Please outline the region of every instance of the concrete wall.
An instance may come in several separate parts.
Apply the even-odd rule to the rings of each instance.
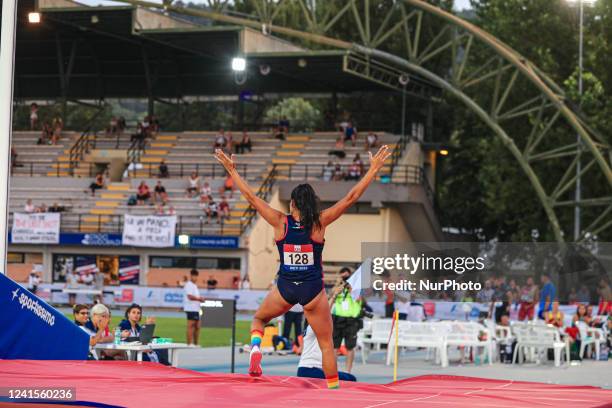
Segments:
[[[138,7],[135,12],[134,28],[138,30],[155,29],[165,29],[188,28],[192,28],[196,25],[184,21],[178,20],[168,16],[163,15],[163,14]]]
[[[257,31],[246,27],[242,32],[241,37],[242,49],[245,54],[252,53],[277,52],[294,52],[303,51],[303,49],[287,41],[271,36],[262,35],[261,31]]]
[[[274,229],[261,217],[256,217],[251,229],[244,238],[245,245],[248,249],[248,272],[252,289],[266,289],[269,285],[278,271],[279,263],[278,251],[274,239]],[[279,198],[279,193],[277,189],[272,196],[269,202],[272,207],[286,213],[289,210],[287,204],[282,204]]]

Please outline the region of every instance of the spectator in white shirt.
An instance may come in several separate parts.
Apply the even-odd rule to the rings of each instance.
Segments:
[[[249,290],[250,288],[250,282],[248,274],[247,273],[241,282],[240,287],[240,289],[245,290]]]
[[[187,319],[187,327],[186,344],[199,345],[199,334],[200,328],[199,324],[200,314],[200,303],[204,301],[204,297],[200,296],[198,288],[196,284],[199,273],[195,268],[190,271],[190,280],[184,284],[184,289],[183,310],[185,311]]]
[[[38,286],[40,283],[40,276],[33,269],[30,274],[28,280],[28,289],[34,294],[36,294]]]
[[[200,188],[200,178],[197,174],[196,172],[192,172],[192,173],[188,181],[187,193],[189,198],[191,198],[195,195],[196,195]]]
[[[322,354],[315,335],[312,329],[307,325],[303,338],[303,347],[298,366],[297,377],[317,378],[324,379],[325,377],[322,367]],[[356,377],[349,373],[338,371],[338,379],[345,381],[356,381]]]
[[[33,204],[31,199],[28,199],[24,207],[24,212],[27,213],[33,213],[36,211],[36,207]]]
[[[208,197],[208,196],[212,196],[212,190],[208,182],[204,182],[202,187],[200,191],[200,195]]]

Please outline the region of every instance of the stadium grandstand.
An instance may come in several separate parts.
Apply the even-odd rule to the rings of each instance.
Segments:
[[[234,277],[248,275],[254,288],[266,288],[274,277],[277,259],[272,250],[269,228],[257,220],[240,194],[228,194],[229,213],[220,223],[204,214],[199,194],[185,195],[192,172],[198,175],[201,184],[208,183],[214,202],[220,203],[226,173],[211,154],[219,131],[160,131],[142,141],[129,136],[135,132],[135,122],[127,124],[120,136],[102,129],[62,129],[58,144],[40,144],[40,131],[15,131],[12,145],[17,156],[13,168],[10,201],[10,223],[13,213],[22,212],[29,199],[34,207],[61,205],[61,237],[59,245],[10,244],[9,277],[24,282],[35,265],[42,265],[43,281],[51,284],[59,274],[53,269],[67,260],[97,265],[107,257],[138,259],[140,286],[175,286],[193,265],[218,264],[225,268],[204,269],[219,281],[219,287],[231,288]],[[40,25],[28,24],[26,14],[34,4],[20,3],[18,24],[15,97],[28,107],[33,102],[56,99],[68,109],[79,101],[100,101],[113,98],[146,98],[149,102],[147,116],[153,116],[156,100],[189,97],[220,97],[237,94],[349,94],[356,91],[389,92],[389,78],[372,81],[360,76],[358,64],[343,53],[306,51],[289,43],[245,27],[214,27],[197,25],[182,18],[132,6],[90,8],[71,1],[42,1],[37,4],[45,17]],[[345,180],[356,155],[362,155],[360,174],[367,159],[366,134],[376,132],[377,145],[388,144],[393,152],[376,188],[371,189],[344,219],[328,233],[337,244],[325,257],[329,283],[334,282],[339,265],[359,263],[361,241],[438,241],[442,239],[433,204],[436,149],[424,146],[427,108],[406,123],[404,136],[375,129],[360,129],[357,144],[345,143],[341,157],[328,155],[335,147],[340,131],[291,131],[279,139],[273,123],[249,132],[253,149],[237,156],[239,169],[261,197],[287,210],[291,186],[306,180],[317,185],[323,205],[335,202],[355,183]],[[115,244],[121,241],[124,215],[153,215],[158,208],[152,197],[145,205],[129,205],[130,198],[136,195],[143,180],[152,192],[159,178],[168,194],[163,211],[177,215],[175,248],[141,248],[136,256],[133,248]],[[228,63],[237,55],[245,56],[254,66],[268,66],[271,73],[251,75],[245,85],[237,85]],[[415,76],[407,89],[409,100],[433,103],[440,90]],[[239,115],[226,125],[226,131],[233,132],[235,144],[246,125]],[[99,173],[104,173],[104,186],[91,195],[89,188]],[[178,244],[178,236],[189,236],[189,245]],[[58,66],[42,62],[59,58],[64,62]],[[168,171],[160,178],[162,160]],[[176,71],[176,61],[180,61],[181,72]]]

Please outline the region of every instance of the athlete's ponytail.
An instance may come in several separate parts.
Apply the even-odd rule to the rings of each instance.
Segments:
[[[295,207],[300,211],[300,221],[304,227],[308,229],[314,226],[320,229],[320,217],[319,200],[315,193],[314,189],[308,184],[301,184],[294,188],[291,194],[291,199],[293,200]]]

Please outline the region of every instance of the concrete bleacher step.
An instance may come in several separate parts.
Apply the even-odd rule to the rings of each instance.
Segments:
[[[305,135],[288,135],[286,139],[287,141],[296,142],[308,142],[310,139],[310,137]]]
[[[94,208],[90,210],[90,214],[95,215],[111,215],[115,214],[115,213],[114,209],[110,208]]]
[[[237,202],[235,206],[236,209],[245,209],[249,208],[250,204],[247,202]]]
[[[115,199],[122,200],[126,198],[127,197],[123,194],[119,193],[103,193],[99,196],[103,199]]]
[[[52,172],[48,172],[47,175],[49,177],[69,177],[70,175],[70,173],[69,172],[65,172],[59,171],[61,172],[54,171],[50,171]]]
[[[95,205],[97,208],[102,207],[110,207],[112,208],[117,207],[121,204],[117,201],[96,201]]]
[[[153,142],[149,145],[153,148],[160,147],[164,147],[164,148],[168,147],[169,148],[174,147],[174,144],[169,142]]]
[[[96,223],[106,223],[111,221],[111,218],[107,216],[99,216],[101,217],[95,216],[85,216],[81,219],[83,223],[87,223],[91,224]]]
[[[297,161],[294,159],[275,158],[273,158],[272,161],[273,164],[295,164]]]
[[[149,157],[145,156],[140,159],[141,164],[142,163],[159,163],[164,158],[160,157]],[[149,154],[148,152],[147,154]]]
[[[130,191],[131,188],[129,183],[118,183],[112,182],[114,183],[109,184],[107,188],[107,190],[112,191]]]
[[[301,154],[301,152],[297,151],[278,151],[276,156],[285,157],[283,156],[292,157],[300,156]]]
[[[158,141],[173,141],[178,139],[179,138],[175,135],[160,135],[155,139]]]

